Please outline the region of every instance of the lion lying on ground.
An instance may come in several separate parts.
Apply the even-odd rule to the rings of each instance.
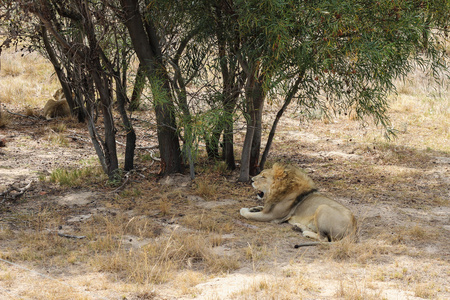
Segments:
[[[54,96],[54,99],[49,99],[44,107],[44,118],[49,119],[57,117],[65,117],[70,115],[70,108],[67,101],[65,97],[62,89],[60,89],[55,92]]]
[[[275,164],[272,169],[264,170],[258,175],[252,178],[253,182],[253,187],[258,190],[258,197],[264,199],[264,206],[260,206],[251,208],[242,208],[239,213],[247,219],[266,222],[275,222],[277,223],[288,222],[302,231],[303,236],[315,239],[321,242],[329,242],[339,240],[347,236],[354,238],[356,233],[356,221],[351,211],[339,203],[318,193],[312,180],[298,168],[291,166],[284,166],[279,164]],[[312,245],[317,243],[303,245]]]

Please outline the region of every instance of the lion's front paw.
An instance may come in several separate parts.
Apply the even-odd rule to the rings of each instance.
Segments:
[[[248,210],[253,213],[254,212],[258,212],[262,211],[264,207],[262,206],[256,206],[258,207],[253,207]]]
[[[250,209],[248,208],[241,208],[240,211],[241,216],[245,217],[250,213]]]

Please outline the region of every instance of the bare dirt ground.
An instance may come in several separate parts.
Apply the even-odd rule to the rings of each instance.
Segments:
[[[31,61],[20,66],[3,64],[0,79],[0,99],[3,103],[2,116],[7,117],[6,126],[0,129],[0,136],[7,144],[0,149],[0,247],[0,299],[423,299],[450,299],[450,110],[448,90],[430,90],[426,78],[416,74],[413,80],[399,85],[399,97],[393,104],[390,114],[394,128],[398,129],[397,138],[389,142],[382,138],[382,130],[371,125],[364,127],[344,116],[327,121],[320,117],[310,120],[302,119],[300,113],[293,110],[287,113],[279,126],[268,163],[280,161],[296,165],[304,169],[318,185],[320,191],[348,206],[357,216],[359,228],[359,243],[341,243],[325,246],[295,249],[293,245],[308,241],[288,226],[248,221],[239,216],[239,208],[260,205],[250,184],[236,183],[237,173],[224,170],[223,164],[206,161],[201,153],[196,169],[196,179],[192,182],[187,175],[177,174],[164,179],[157,176],[159,165],[152,150],[138,150],[135,169],[122,183],[109,183],[99,168],[85,125],[69,120],[46,120],[15,115],[7,112],[26,114],[30,107],[37,116],[56,85],[47,64],[31,56]],[[139,147],[155,147],[155,133],[148,123],[135,121]],[[267,108],[265,124],[269,124],[277,110],[276,106]],[[242,132],[236,132],[236,150],[242,147]],[[134,115],[141,120],[148,119],[148,111]],[[123,142],[123,130],[119,127],[118,140]],[[30,70],[21,71],[24,67],[33,66]],[[32,83],[37,76],[41,82]],[[21,188],[25,193],[17,197]]]

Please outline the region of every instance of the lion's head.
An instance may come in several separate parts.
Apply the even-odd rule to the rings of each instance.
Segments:
[[[291,194],[299,195],[312,190],[316,188],[312,180],[300,169],[292,166],[287,166],[277,163],[270,169],[267,169],[263,171],[258,175],[252,178],[253,183],[252,184],[255,189],[259,191],[257,195],[260,198],[265,198],[265,202],[280,202],[286,195]]]

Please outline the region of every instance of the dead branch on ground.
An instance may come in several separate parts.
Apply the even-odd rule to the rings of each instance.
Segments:
[[[87,237],[85,236],[80,236],[70,235],[58,232],[57,235],[61,237],[69,238],[74,239],[83,239]]]
[[[32,179],[25,187],[21,188],[14,186],[17,183],[12,183],[4,192],[0,193],[0,197],[2,197],[4,198],[1,203],[2,203],[8,198],[12,198],[10,199],[15,200],[20,197],[30,188],[33,181]],[[18,192],[16,193],[12,193],[13,191]]]
[[[19,113],[15,113],[8,110],[4,107],[3,109],[10,114],[20,116],[26,118],[28,118],[34,120],[40,120],[40,118],[31,116],[24,115]]]

